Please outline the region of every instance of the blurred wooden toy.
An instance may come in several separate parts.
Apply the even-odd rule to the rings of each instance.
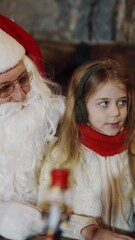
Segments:
[[[46,217],[45,236],[45,240],[55,239],[56,237],[60,235],[63,229],[66,228],[68,223],[70,219],[71,212],[71,208],[68,203],[67,198],[69,198],[69,186],[68,182],[69,172],[67,169],[53,169],[51,172],[51,184],[48,189],[48,192],[46,198],[46,203],[44,209],[44,216]]]

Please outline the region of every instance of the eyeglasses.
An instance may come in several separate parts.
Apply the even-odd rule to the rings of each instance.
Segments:
[[[28,86],[28,84],[29,86],[32,79],[32,72],[23,72],[17,79],[11,82],[6,82],[2,84],[0,84],[0,98],[5,98],[11,95],[14,90],[15,87],[16,86],[14,85],[18,83],[22,89]]]

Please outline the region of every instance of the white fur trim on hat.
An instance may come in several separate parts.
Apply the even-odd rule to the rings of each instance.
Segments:
[[[1,29],[0,30],[0,73],[4,72],[16,66],[23,57],[25,54],[25,50],[23,46],[13,38]]]

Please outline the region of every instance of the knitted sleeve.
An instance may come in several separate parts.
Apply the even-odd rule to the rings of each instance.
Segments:
[[[81,231],[84,227],[88,227],[86,226],[93,224],[98,225],[98,221],[97,223],[96,218],[91,217],[87,217],[73,214],[70,219],[68,226],[64,229],[63,230],[62,236],[65,237],[75,239],[83,240],[85,238],[81,235]]]

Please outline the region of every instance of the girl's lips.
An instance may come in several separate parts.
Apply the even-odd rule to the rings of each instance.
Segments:
[[[119,122],[115,123],[108,123],[107,125],[113,128],[117,128],[119,126]]]

